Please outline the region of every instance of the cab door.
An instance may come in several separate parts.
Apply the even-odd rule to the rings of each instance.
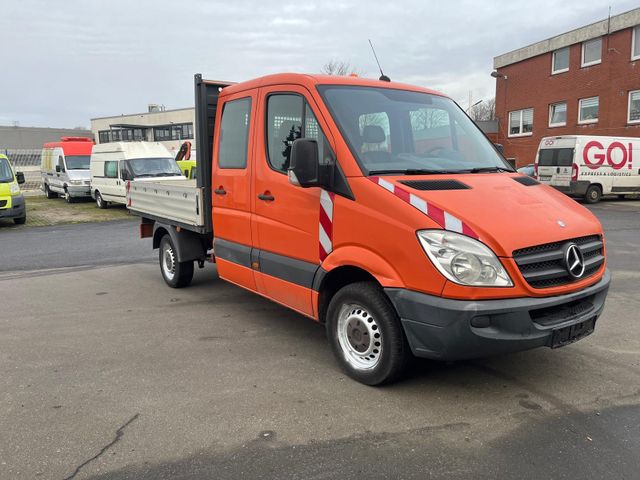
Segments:
[[[219,126],[216,130],[214,141],[212,187],[212,211],[214,242],[214,248],[219,276],[231,282],[255,291],[256,287],[254,275],[251,265],[251,254],[253,243],[251,228],[253,148],[256,98],[255,92],[240,92],[225,99],[224,103],[217,108],[222,112],[219,118]]]
[[[331,149],[322,131],[328,131],[320,116],[316,114],[318,110],[307,91],[302,87],[288,85],[283,87],[268,87],[261,89],[261,100],[259,116],[261,126],[256,134],[254,211],[253,224],[257,260],[256,275],[259,292],[274,300],[309,316],[313,316],[312,299],[312,285],[314,276],[320,264],[319,242],[320,188],[300,188],[289,183],[287,172],[289,166],[291,146],[294,140],[301,137],[311,137],[317,139],[320,150],[319,158],[323,159],[323,149]]]

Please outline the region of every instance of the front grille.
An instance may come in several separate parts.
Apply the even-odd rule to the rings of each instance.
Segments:
[[[586,314],[594,309],[594,296],[580,299],[569,303],[529,311],[532,320],[539,325],[549,326],[569,321]]]
[[[0,200],[0,208],[2,208],[6,207],[7,203],[7,200]]]
[[[547,288],[564,285],[586,278],[595,274],[604,262],[603,245],[602,238],[597,235],[583,237],[524,248],[513,252],[513,257],[526,281],[534,288]],[[585,271],[580,279],[575,280],[570,276],[565,264],[564,255],[564,246],[574,242],[580,249],[584,258],[585,266]]]

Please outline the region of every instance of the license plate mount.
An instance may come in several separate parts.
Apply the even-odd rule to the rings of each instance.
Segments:
[[[575,342],[593,333],[595,327],[596,317],[592,318],[576,324],[561,328],[552,331],[551,348],[559,348]]]

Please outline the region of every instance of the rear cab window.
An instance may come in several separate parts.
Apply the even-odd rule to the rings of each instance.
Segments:
[[[224,169],[244,169],[247,165],[250,111],[251,113],[251,99],[247,97],[240,99],[229,101],[224,104],[221,121],[219,147],[218,154],[218,167]]]

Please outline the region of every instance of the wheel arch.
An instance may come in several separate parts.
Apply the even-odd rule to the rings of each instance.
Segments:
[[[181,230],[179,233],[174,226],[164,224],[156,222],[154,226],[153,238],[152,243],[153,249],[159,248],[161,240],[168,233],[176,250],[177,258],[179,262],[183,262],[197,260],[205,260],[206,256],[206,249],[200,235],[191,231]]]

